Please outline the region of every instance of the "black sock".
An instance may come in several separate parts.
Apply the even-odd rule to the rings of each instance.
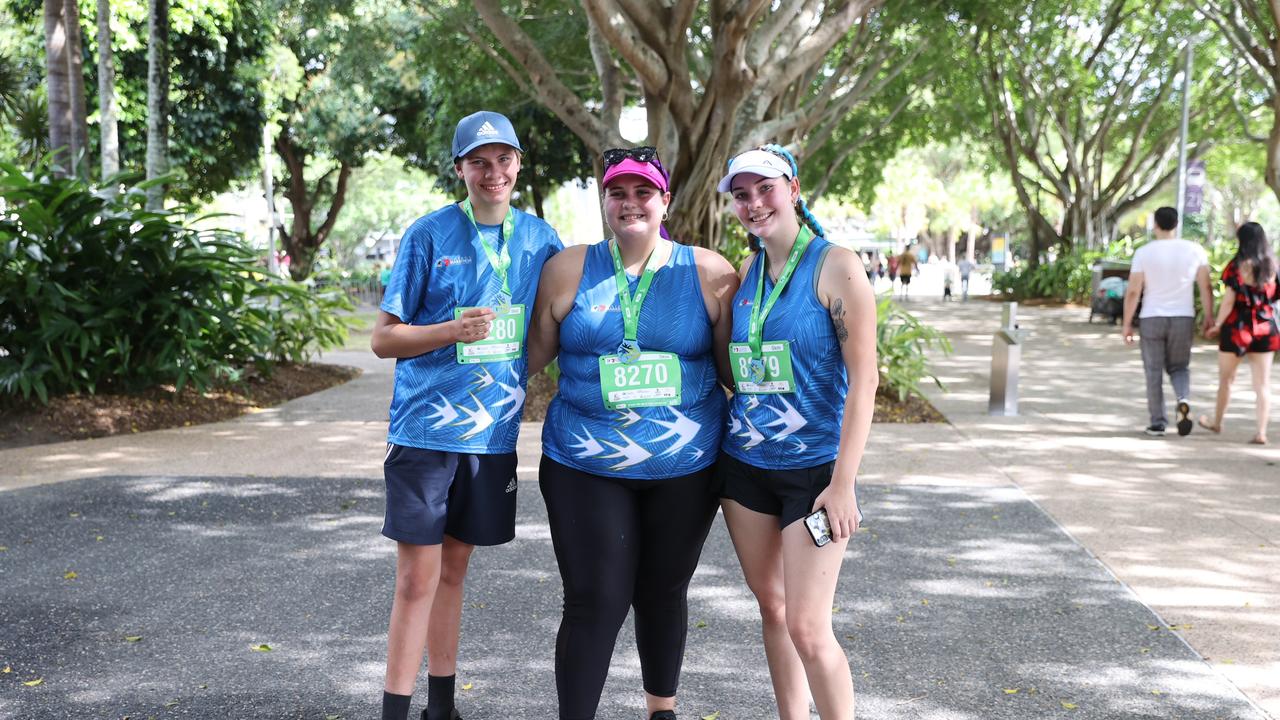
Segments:
[[[388,692],[384,690],[382,704],[382,720],[407,720],[410,708],[411,695],[399,695]]]
[[[450,720],[451,713],[454,708],[455,675],[445,676],[435,676],[428,674],[428,694],[426,712],[423,717],[432,720]]]

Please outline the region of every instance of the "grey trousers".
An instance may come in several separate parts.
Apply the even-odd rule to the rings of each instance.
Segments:
[[[1140,320],[1140,348],[1145,370],[1147,402],[1152,425],[1167,425],[1163,392],[1163,376],[1166,371],[1169,375],[1178,400],[1189,398],[1190,392],[1189,363],[1194,330],[1194,317],[1148,317]]]

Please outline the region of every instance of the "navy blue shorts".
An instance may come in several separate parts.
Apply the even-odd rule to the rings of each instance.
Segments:
[[[809,514],[818,496],[829,486],[834,468],[834,460],[815,467],[779,470],[761,468],[744,463],[722,451],[716,465],[721,497],[733,500],[750,510],[778,517],[781,529]]]
[[[501,544],[511,541],[515,535],[517,484],[516,477],[517,453],[481,455],[432,450],[389,444],[384,464],[386,487],[386,507],[382,534],[390,539],[416,545],[441,545],[446,534],[467,544],[484,546]]]

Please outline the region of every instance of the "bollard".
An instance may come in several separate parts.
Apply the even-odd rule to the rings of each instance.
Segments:
[[[992,358],[990,380],[989,415],[1017,416],[1018,380],[1022,333],[1018,328],[1017,319],[1017,302],[1008,302],[1003,304],[1002,313],[1002,327],[993,335]]]

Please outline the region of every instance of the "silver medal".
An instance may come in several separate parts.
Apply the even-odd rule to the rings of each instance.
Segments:
[[[618,346],[617,355],[622,362],[627,364],[632,363],[638,360],[641,352],[638,345],[635,341],[625,340]]]
[[[754,383],[760,384],[765,380],[766,374],[764,362],[761,358],[752,358],[749,363],[748,367],[750,380]]]

